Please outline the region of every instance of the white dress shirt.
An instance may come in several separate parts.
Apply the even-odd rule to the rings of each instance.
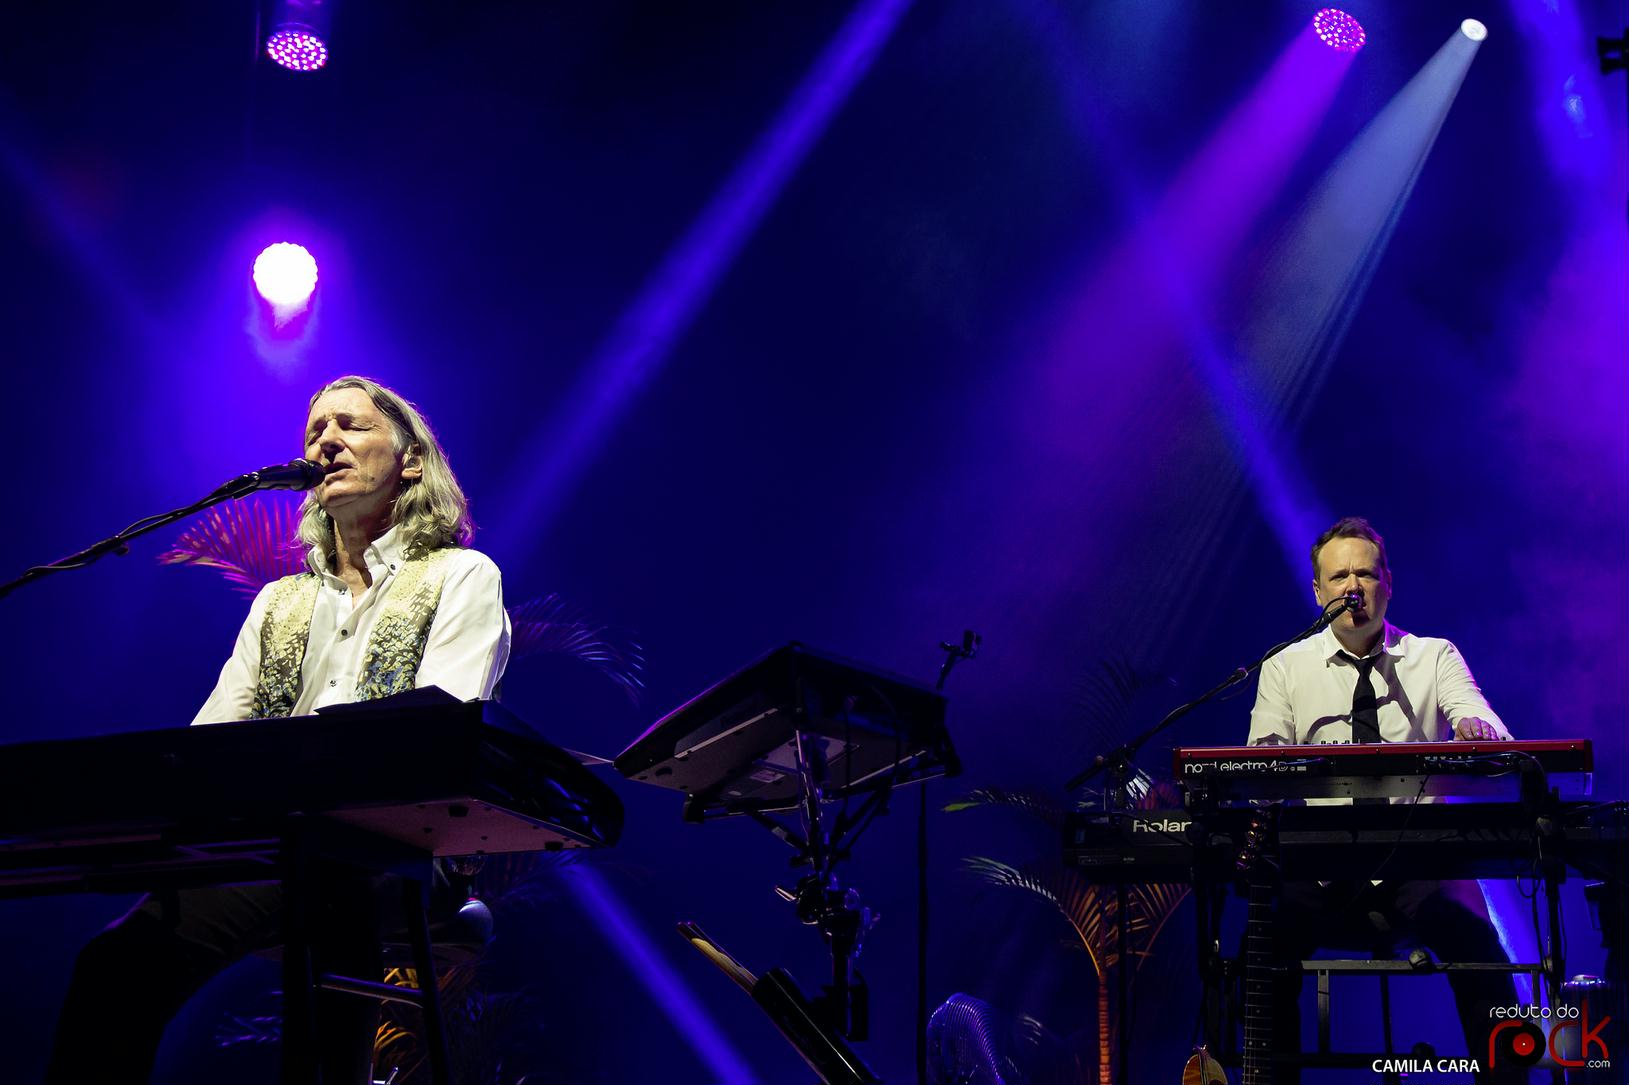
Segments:
[[[1490,724],[1504,740],[1512,736],[1487,701],[1455,646],[1445,639],[1413,636],[1386,622],[1382,637],[1370,656],[1377,657],[1371,671],[1381,738],[1385,742],[1452,741],[1457,723],[1475,716]],[[1291,646],[1262,665],[1247,744],[1352,743],[1352,704],[1360,670],[1347,656],[1331,628]]]
[[[415,687],[437,686],[461,700],[491,697],[508,660],[511,637],[510,621],[504,609],[499,569],[488,557],[471,549],[456,549],[443,560],[444,582],[415,681]],[[376,617],[405,560],[398,527],[393,527],[368,546],[363,556],[373,584],[354,600],[348,586],[328,569],[327,555],[318,547],[307,553],[307,566],[321,578],[301,670],[300,692],[291,714],[304,716],[323,706],[356,701],[356,683]],[[249,719],[260,670],[261,630],[271,585],[259,592],[215,687],[193,722],[199,724]]]

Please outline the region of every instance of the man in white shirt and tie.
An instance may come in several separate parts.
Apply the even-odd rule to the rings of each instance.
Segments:
[[[348,377],[327,384],[310,399],[304,437],[305,457],[322,465],[326,474],[303,504],[298,539],[307,547],[307,571],[270,583],[257,595],[218,682],[194,721],[200,724],[306,714],[331,704],[371,700],[433,684],[461,699],[491,698],[507,662],[511,634],[497,566],[467,545],[473,533],[467,501],[427,420],[402,396],[366,378]],[[182,890],[171,909],[148,897],[86,945],[78,958],[60,1022],[47,1079],[53,1085],[147,1081],[166,1023],[209,977],[251,952],[281,943],[281,886],[270,884]],[[324,993],[317,1008],[322,1021],[324,1080],[342,1085],[369,1080],[376,1002]],[[391,881],[332,871],[335,881],[324,902],[336,924],[374,921],[374,908],[389,915],[396,896]],[[381,966],[366,939],[340,939],[326,946],[319,931],[316,946],[326,970],[362,975]],[[462,898],[439,877],[430,902],[433,914],[456,910]]]
[[[1407,634],[1385,620],[1394,583],[1383,538],[1366,519],[1347,516],[1328,528],[1312,546],[1313,591],[1321,607],[1353,592],[1362,599],[1322,633],[1285,649],[1262,666],[1249,732],[1249,745],[1510,739],[1511,734],[1488,703],[1455,646],[1447,640]],[[1292,969],[1275,984],[1275,1047],[1299,1051],[1299,977],[1292,965],[1320,947],[1369,950],[1419,943],[1445,961],[1491,962],[1507,960],[1490,920],[1480,888],[1475,881],[1385,881],[1382,872],[1353,871],[1353,879],[1326,883],[1291,882],[1283,885],[1275,920],[1275,954],[1281,966]],[[1516,1005],[1515,985],[1507,973],[1452,973],[1450,980],[1470,1057],[1486,1058],[1490,1007]],[[1280,1075],[1280,1082],[1297,1080],[1291,1073]]]
[[[1363,601],[1345,612],[1322,634],[1289,647],[1262,666],[1248,740],[1251,745],[1282,743],[1289,744],[1509,739],[1510,733],[1488,704],[1455,646],[1445,639],[1409,635],[1384,620],[1392,594],[1392,578],[1382,538],[1366,520],[1352,516],[1335,523],[1313,546],[1314,596],[1321,607],[1355,592]],[[1353,696],[1366,679],[1375,693],[1372,710]]]

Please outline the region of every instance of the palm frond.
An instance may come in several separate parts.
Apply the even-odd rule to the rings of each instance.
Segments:
[[[1116,902],[1113,892],[1103,892],[1103,887],[1089,884],[1074,871],[1055,863],[1018,867],[991,858],[974,856],[964,861],[969,870],[981,879],[996,885],[1022,890],[1050,902],[1071,926],[1080,945],[1087,950],[1097,974],[1102,978],[1118,959],[1113,937]]]
[[[1061,1046],[1061,1042],[1044,1023],[1032,1015],[1020,1013],[1014,1016],[1012,1033],[1015,1039],[1028,1044],[1037,1045],[1045,1044],[1055,1046]]]
[[[1024,1070],[1023,1078],[1031,1085],[1078,1085],[1088,1079],[1079,1065],[1078,1056],[1070,1039],[1055,1033],[1036,1017],[1021,1013],[1014,1016],[1010,1029],[1011,1043],[1011,1062]]]
[[[208,509],[177,538],[172,548],[158,556],[164,564],[197,566],[217,569],[239,592],[252,596],[270,582],[299,571],[304,567],[303,552],[296,541],[299,501],[267,493],[252,501],[236,501]]]
[[[1034,815],[1051,827],[1061,828],[1066,812],[1062,805],[1053,797],[1041,792],[1029,790],[1010,790],[998,788],[978,788],[969,792],[960,799],[947,804],[944,808],[947,812],[957,812],[982,806],[998,806],[1016,809]]]
[[[992,858],[973,856],[964,861],[971,873],[992,884],[1022,890],[1050,902],[1069,923],[1080,945],[1087,950],[1100,976],[1117,963],[1119,951],[1118,894],[1114,887],[1088,883],[1078,872],[1047,859],[1018,867]],[[1152,947],[1166,922],[1190,891],[1187,885],[1179,883],[1132,883],[1127,885],[1127,949],[1138,965],[1152,953]]]
[[[1152,955],[1152,948],[1165,924],[1192,889],[1189,885],[1181,883],[1139,883],[1129,886],[1128,911],[1141,921],[1133,924],[1142,930],[1144,935],[1137,953],[1139,970],[1144,960]]]
[[[489,856],[473,883],[475,895],[495,906],[536,907],[555,895],[555,877],[562,868],[585,859],[589,853],[576,849],[565,849],[553,852],[511,853]]]
[[[401,1070],[398,1081],[413,1081],[422,1075],[426,1057],[416,1029],[422,1026],[421,1010],[389,1001],[381,1006],[381,1019],[374,1039],[374,1066]],[[437,986],[443,1008],[443,1018],[450,1024],[456,1018],[478,1016],[485,997],[475,985],[476,971],[475,961],[453,964],[437,972]],[[394,986],[418,987],[417,969],[396,966],[386,971],[385,982]]]
[[[580,610],[567,604],[555,592],[509,608],[513,627],[512,660],[543,653],[565,654],[597,668],[619,686],[633,703],[637,704],[643,687],[642,675],[644,664],[643,650],[637,643],[617,636],[605,626],[588,621]]]
[[[982,856],[970,856],[963,861],[966,867],[978,877],[993,884],[1030,890],[1056,903],[1047,886],[1035,884],[1018,868],[1000,860]]]
[[[392,1022],[385,1022],[380,1025],[375,1037],[374,1046],[374,1062],[376,1066],[399,1064],[406,1058],[416,1057],[416,1036],[411,1030]]]
[[[471,1085],[501,1085],[531,1081],[575,1081],[544,1068],[558,1055],[557,1047],[547,1046],[539,1005],[525,992],[498,993],[472,987],[452,999],[443,999],[442,1016],[446,1027],[453,1080]],[[421,1085],[430,1079],[427,1055],[414,1029],[422,1024],[418,1010],[391,1003],[384,1010],[387,1017],[375,1039],[375,1077],[386,1078],[394,1071],[396,1085]]]
[[[221,572],[237,590],[252,597],[273,580],[304,570],[304,554],[296,539],[299,510],[298,500],[267,494],[254,501],[233,502],[206,510],[158,559],[165,564],[211,568]],[[511,659],[546,653],[564,654],[594,667],[607,676],[637,705],[643,688],[644,655],[640,645],[589,619],[553,593],[508,608],[513,630]]]
[[[258,1045],[280,1043],[282,1017],[277,1014],[263,1014],[253,1015],[227,1014],[217,1025],[215,1036],[216,1047],[227,1048],[242,1045]]]
[[[1140,670],[1124,659],[1113,657],[1100,661],[1099,666],[1087,676],[1080,690],[1079,701],[1084,731],[1094,746],[1105,748],[1117,746],[1126,739],[1132,706],[1141,692],[1155,685],[1170,684],[1171,680],[1166,676]]]
[[[1128,895],[1134,909],[1149,917],[1164,917],[1174,910],[1187,895],[1191,888],[1185,883],[1135,883],[1130,885]]]
[[[1174,781],[1167,779],[1153,781],[1137,805],[1140,809],[1168,809],[1180,807],[1183,803],[1182,793]]]

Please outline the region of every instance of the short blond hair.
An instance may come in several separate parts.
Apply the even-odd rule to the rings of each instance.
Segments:
[[[1335,538],[1360,538],[1375,544],[1379,568],[1389,584],[1391,576],[1384,539],[1368,520],[1362,517],[1348,516],[1337,521],[1321,534],[1311,547],[1311,558],[1315,584],[1320,581],[1319,556],[1323,547]]]

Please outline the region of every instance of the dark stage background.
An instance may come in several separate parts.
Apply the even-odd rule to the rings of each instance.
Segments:
[[[0,194],[15,505],[0,550],[0,575],[52,558],[298,449],[307,396],[326,379],[358,371],[403,390],[437,424],[513,602],[555,592],[645,646],[647,691],[638,707],[585,665],[546,656],[514,665],[505,699],[559,744],[611,755],[663,712],[764,649],[794,638],[930,681],[944,640],[977,628],[985,651],[951,678],[953,733],[969,771],[932,787],[932,1005],[959,991],[1038,1020],[1094,1063],[1097,980],[1055,908],[972,876],[963,858],[1053,859],[1056,847],[1040,824],[1010,809],[940,810],[974,786],[1059,790],[1107,738],[1088,708],[1106,660],[1165,678],[1138,697],[1124,727],[1142,726],[1311,619],[1305,545],[1336,514],[1368,515],[1389,538],[1399,626],[1454,639],[1517,735],[1592,737],[1601,797],[1624,796],[1629,410],[1624,77],[1597,74],[1592,41],[1629,23],[1623,3],[1564,0],[1353,5],[1369,44],[1345,57],[1307,37],[1316,4],[947,0],[788,4],[336,2],[330,66],[302,78],[257,59],[254,5],[213,0],[158,6],[70,3],[12,6],[0,44]],[[754,968],[787,963],[807,988],[822,980],[822,946],[769,891],[789,879],[784,847],[751,824],[682,825],[674,796],[628,788],[625,844],[547,877],[533,901],[502,916],[489,982],[532,997],[512,1030],[564,1082],[791,1082],[810,1076],[743,996],[671,932],[694,918]],[[208,691],[247,605],[216,574],[157,563],[173,531],[93,568],[35,585],[5,601],[6,742],[186,722]],[[1,903],[0,1045],[8,1081],[36,1081],[76,947],[129,901],[91,896]],[[915,793],[868,834],[846,876],[884,916],[862,959],[876,1005],[867,1056],[889,1082],[913,1078]],[[1191,912],[1182,908],[1141,973],[1137,1078],[1174,1080],[1192,1035]],[[253,963],[224,978],[170,1035],[163,1081],[267,1080],[250,1051],[214,1048],[225,1015],[262,1013],[276,973]],[[248,284],[254,254],[283,239],[311,247],[322,271],[314,309],[295,338],[276,339]],[[1446,985],[1430,980],[1398,996],[1408,1038],[1460,1045]],[[1171,737],[1189,745],[1243,741],[1249,695],[1200,711]],[[1600,964],[1575,884],[1567,903],[1574,972]],[[1456,28],[1469,15],[1490,28],[1472,63]],[[1352,1039],[1378,1035],[1369,1011]]]

